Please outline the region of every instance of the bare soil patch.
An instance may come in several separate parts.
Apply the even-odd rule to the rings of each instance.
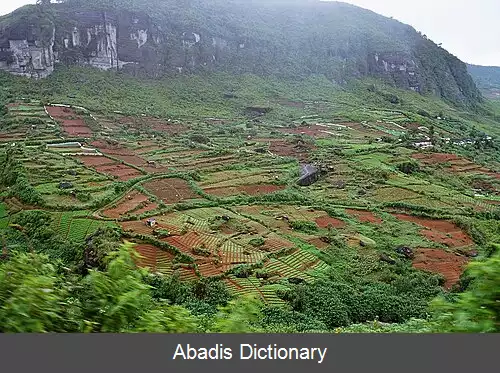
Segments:
[[[127,195],[120,200],[115,208],[111,208],[103,211],[103,215],[110,218],[117,218],[138,207],[142,203],[148,202],[148,196],[145,195],[137,191],[133,191]]]
[[[314,238],[309,240],[308,239],[308,243],[320,249],[328,248],[329,244],[319,238]]]
[[[135,244],[135,250],[143,257],[138,260],[137,265],[140,267],[149,267],[154,273],[157,269],[157,263],[159,258],[165,259],[166,257],[169,261],[173,260],[174,256],[172,254],[165,252],[158,248],[152,245],[148,244]]]
[[[140,221],[135,220],[131,221],[128,221],[119,223],[124,231],[132,232],[140,234],[148,235],[152,235],[154,228],[152,228],[146,225],[144,221]]]
[[[96,171],[102,173],[111,175],[119,178],[120,180],[125,181],[138,177],[142,175],[139,171],[135,169],[125,165],[117,163],[113,163],[115,164],[97,166],[95,167]]]
[[[107,154],[124,162],[135,166],[139,167],[145,171],[151,173],[156,173],[165,172],[167,168],[153,164],[149,165],[147,160],[140,156],[133,150],[129,149],[118,143],[113,143],[105,141],[100,140],[92,142],[92,145],[99,149],[102,153]]]
[[[176,178],[171,178],[169,179],[163,179],[150,181],[142,185],[146,188],[146,189],[168,204],[178,203],[185,200],[192,199],[200,198],[190,187],[188,183],[185,180]]]
[[[217,265],[213,262],[210,262],[206,263],[198,264],[198,269],[200,273],[203,277],[211,277],[219,275],[224,273],[224,268],[221,264]]]
[[[477,174],[484,174],[496,178],[500,178],[500,173],[484,167],[466,159],[453,154],[443,153],[417,153],[412,155],[413,158],[418,160],[426,165],[434,165],[444,163],[448,163],[450,167],[447,168],[448,171],[454,173]]]
[[[270,142],[269,151],[274,154],[281,156],[291,157],[295,157],[301,161],[307,161],[309,157],[309,153],[313,150],[313,146],[306,144],[300,144],[302,145],[295,144],[282,140],[272,140]]]
[[[288,129],[282,129],[281,132],[291,134],[300,134],[318,138],[322,138],[331,137],[331,134],[328,133],[329,128],[327,127],[317,125],[313,124],[313,125],[304,126],[300,126],[296,128]]]
[[[355,216],[360,222],[367,223],[378,224],[382,224],[383,220],[371,212],[366,210],[346,209],[346,213],[350,215]]]
[[[346,226],[346,224],[344,221],[325,215],[326,216],[319,217],[315,219],[316,224],[321,228],[328,228],[330,225],[334,228],[341,228]]]
[[[431,249],[418,249],[415,253],[415,257],[413,261],[413,267],[418,269],[441,274],[445,277],[445,282],[444,287],[449,290],[453,285],[457,283],[468,262],[468,257],[462,256],[441,250]]]
[[[76,137],[81,136],[90,137],[92,133],[91,129],[87,125],[81,116],[77,115],[72,108],[52,106],[46,106],[46,109],[50,116],[56,120],[62,123],[63,130],[70,136]]]
[[[87,166],[91,167],[96,166],[110,165],[115,163],[115,161],[103,156],[77,156],[76,158],[81,161]]]
[[[413,158],[422,161],[422,163],[432,165],[441,163],[445,163],[453,161],[460,160],[460,158],[454,154],[442,153],[417,153],[412,155]]]
[[[412,222],[425,228],[420,233],[430,240],[447,246],[453,248],[458,248],[470,246],[474,244],[471,238],[456,225],[453,223],[445,220],[441,220],[421,218],[404,214],[392,214],[397,218],[401,220]]]
[[[270,238],[266,238],[265,241],[264,245],[260,247],[261,250],[269,252],[273,252],[281,250],[287,248],[293,248],[295,245],[291,242],[287,240],[279,238],[280,237],[274,237]]]

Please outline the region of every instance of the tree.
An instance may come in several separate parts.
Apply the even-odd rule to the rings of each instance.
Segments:
[[[62,279],[55,266],[50,263],[48,256],[32,253],[20,253],[12,255],[11,259],[0,266],[0,332],[8,333],[23,332],[78,332],[78,322],[75,318],[79,310],[69,297],[70,289]]]
[[[91,270],[81,283],[83,289],[80,293],[80,304],[86,332],[125,332],[136,331],[175,332],[187,332],[196,330],[196,322],[187,310],[178,306],[170,306],[165,303],[154,301],[151,295],[151,287],[142,281],[144,276],[143,271],[136,268],[133,258],[138,255],[134,250],[131,243],[126,243],[117,250],[110,253],[107,258],[109,262],[105,271]]]
[[[93,270],[83,279],[76,275],[65,273],[58,263],[53,264],[47,255],[32,253],[13,254],[10,260],[0,265],[0,332],[179,332],[194,332],[197,328],[196,319],[184,308],[153,300],[150,286],[145,284],[142,280],[144,274],[134,265],[134,251],[131,244],[124,244],[108,256],[106,271]]]
[[[443,298],[439,298],[431,305],[434,311],[435,327],[435,331],[440,332],[500,332],[500,253],[482,262],[474,262],[469,265],[470,276],[475,279],[468,290],[458,295],[455,300],[448,301]]]
[[[249,296],[243,296],[231,302],[226,306],[221,308],[219,313],[216,316],[213,323],[209,328],[210,332],[223,333],[239,333],[258,332],[259,330],[253,325],[263,318],[260,310],[261,304],[256,298]]]

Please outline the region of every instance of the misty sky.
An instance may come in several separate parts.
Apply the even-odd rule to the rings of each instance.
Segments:
[[[500,16],[500,0],[365,0],[344,0],[346,2],[369,9],[386,16],[394,18],[411,25],[437,43],[442,43],[443,47],[464,61],[470,63],[483,65],[500,66],[500,28],[497,24]],[[23,5],[36,2],[36,0],[0,0],[0,15],[6,14]]]

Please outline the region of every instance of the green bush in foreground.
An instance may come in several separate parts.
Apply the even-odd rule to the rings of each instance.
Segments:
[[[474,279],[468,290],[464,293],[458,294],[454,300],[450,301],[440,298],[433,302],[432,306],[436,322],[435,330],[439,332],[491,332],[496,333],[500,332],[500,254],[496,255],[482,262],[474,262],[469,265],[469,273]]]

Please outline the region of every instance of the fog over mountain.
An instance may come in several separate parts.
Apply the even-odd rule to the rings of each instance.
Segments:
[[[500,12],[500,2],[493,0],[479,0],[475,1],[465,0],[422,0],[412,3],[410,8],[406,1],[392,0],[345,0],[345,2],[371,10],[388,17],[392,17],[405,23],[412,25],[438,43],[442,43],[445,48],[465,62],[477,65],[492,66],[500,66],[500,51],[498,47],[500,36],[500,29],[494,27],[497,16]],[[6,14],[26,4],[34,4],[37,0],[10,0],[0,2],[0,15]]]

